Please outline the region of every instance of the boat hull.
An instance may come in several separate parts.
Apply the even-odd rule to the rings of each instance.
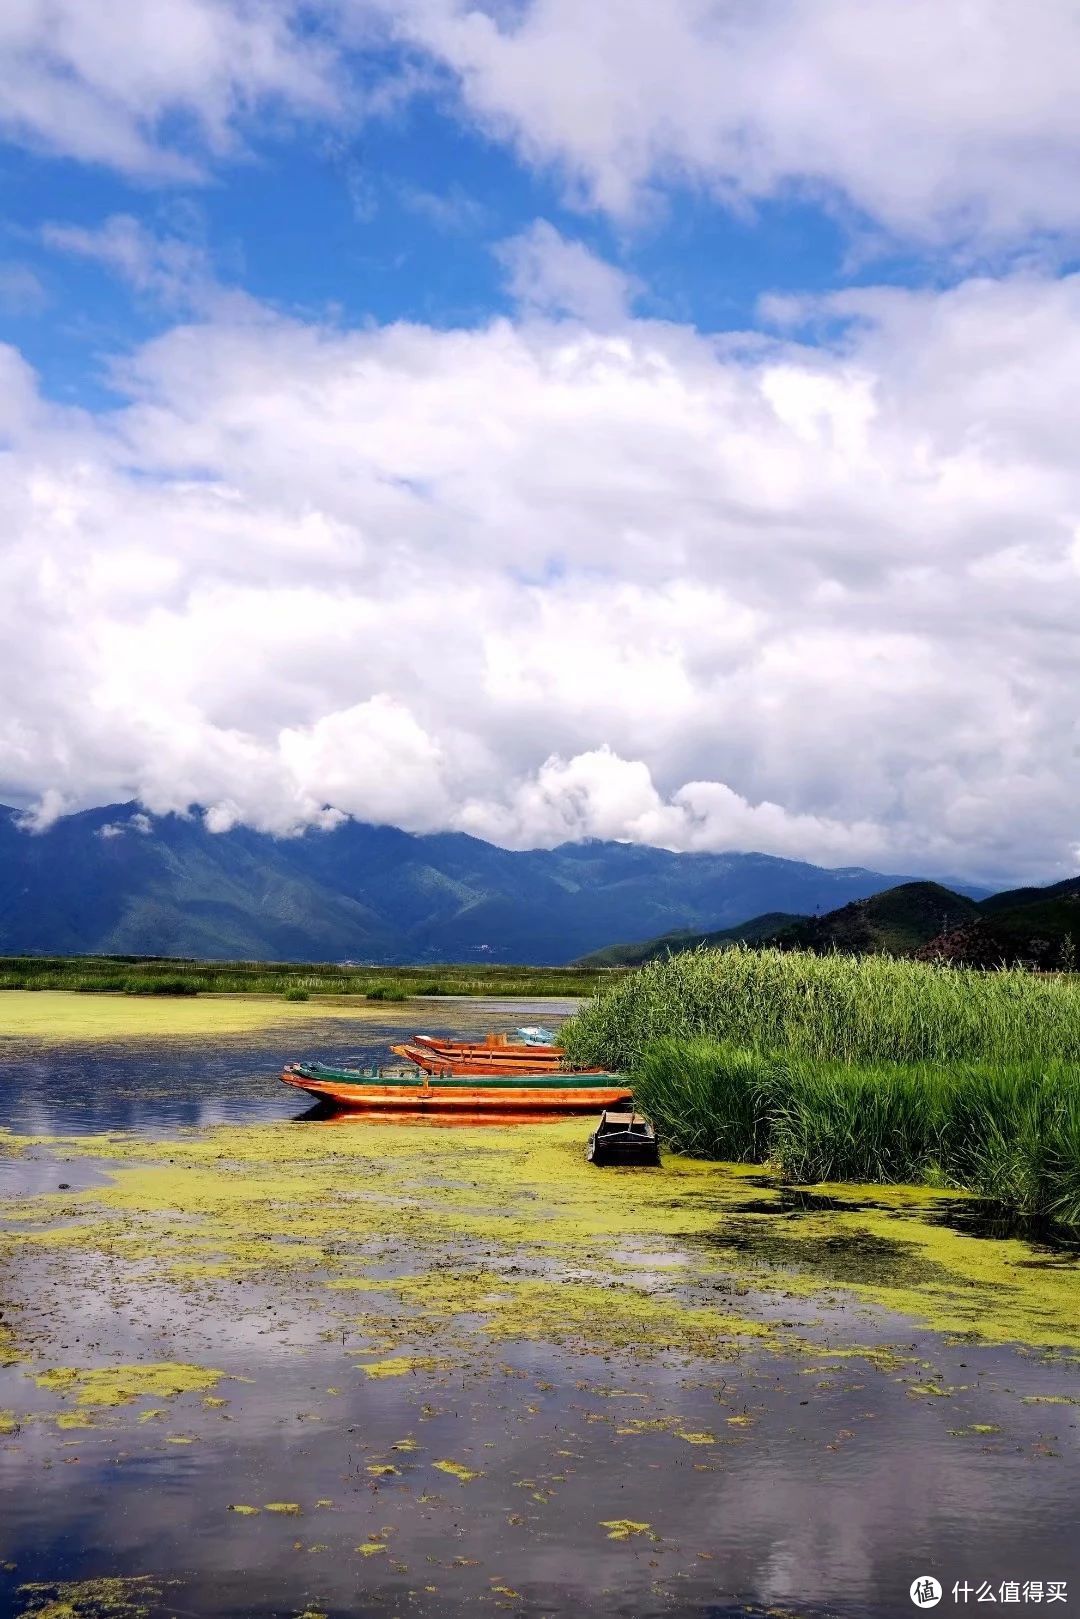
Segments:
[[[418,1113],[530,1115],[540,1117],[594,1113],[630,1099],[631,1089],[618,1075],[600,1074],[579,1079],[573,1075],[488,1076],[484,1083],[476,1084],[467,1076],[423,1075],[381,1082],[377,1079],[324,1077],[303,1070],[302,1065],[289,1065],[281,1075],[283,1081],[334,1107],[355,1111]]]

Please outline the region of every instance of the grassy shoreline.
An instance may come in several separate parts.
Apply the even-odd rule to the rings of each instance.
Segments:
[[[345,966],[323,963],[225,962],[126,956],[63,957],[22,957],[0,957],[0,990],[63,990],[87,994],[165,995],[181,997],[202,994],[267,994],[299,999],[311,995],[361,996],[374,1001],[404,1001],[413,996],[486,996],[530,999],[588,997],[620,974],[573,967],[537,967],[514,965],[448,964],[395,967]]]
[[[897,960],[739,950],[701,951],[650,964],[603,994],[564,1026],[562,1037],[574,1062],[625,1069],[633,1075],[636,1099],[673,1147],[705,1157],[769,1163],[795,1182],[931,1183],[972,1191],[1019,1212],[1080,1226],[1080,987],[1074,978],[1041,979],[1022,972],[980,973]]]

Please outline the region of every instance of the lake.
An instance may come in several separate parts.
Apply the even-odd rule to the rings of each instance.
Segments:
[[[1080,1259],[1071,1245],[1014,1229],[998,1235],[974,1200],[919,1190],[833,1187],[793,1193],[753,1166],[714,1166],[666,1156],[661,1170],[596,1170],[583,1161],[589,1120],[482,1128],[315,1117],[276,1077],[290,1058],[385,1060],[401,1036],[450,1029],[463,1037],[561,1018],[570,1004],[434,1001],[375,1007],[204,1000],[173,1006],[13,992],[0,1005],[0,1289],[0,1613],[78,1619],[99,1615],[557,1615],[910,1614],[912,1580],[932,1574],[946,1587],[941,1611],[1024,1586],[1065,1582],[1069,1602],[1080,1601],[1074,1501],[1080,1413]]]

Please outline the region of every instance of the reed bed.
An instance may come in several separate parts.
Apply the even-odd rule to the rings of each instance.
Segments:
[[[796,1182],[917,1183],[962,1187],[1017,1211],[1072,1226],[1080,1225],[1080,1067],[1061,1060],[989,1062],[841,1063],[804,1055],[770,1056],[760,1051],[742,1051],[702,1038],[687,1042],[668,1038],[649,1046],[635,1072],[635,1098],[672,1147],[698,1156],[772,1164],[782,1176]]]
[[[573,1062],[631,1072],[637,1100],[672,1147],[700,1156],[768,1163],[793,1181],[932,1182],[974,1191],[1020,1212],[1080,1225],[1080,980],[1072,976],[960,970],[889,958],[732,949],[722,952],[702,950],[648,964],[610,988],[563,1026],[562,1038]]]
[[[221,962],[123,956],[92,957],[0,957],[0,989],[63,990],[90,993],[185,995],[208,993],[276,994],[296,999],[303,995],[363,996],[376,1001],[403,1001],[415,995],[476,996],[520,998],[567,998],[592,996],[600,984],[620,974],[593,969],[532,967],[516,965],[431,964],[415,967],[343,967],[333,964]]]
[[[950,968],[880,956],[858,957],[736,948],[720,952],[703,949],[653,962],[613,983],[563,1028],[563,1040],[574,1063],[632,1072],[648,1046],[660,1039],[711,1038],[732,1049],[874,1064],[984,1060],[1006,1062],[1048,1058],[1080,1061],[1080,977],[1007,970],[988,972]]]

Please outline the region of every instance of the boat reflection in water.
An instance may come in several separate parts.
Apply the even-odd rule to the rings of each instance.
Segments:
[[[292,1120],[296,1124],[342,1127],[365,1128],[370,1125],[421,1126],[436,1129],[491,1128],[550,1123],[559,1116],[549,1111],[520,1109],[501,1113],[490,1109],[472,1113],[461,1110],[449,1111],[397,1108],[392,1110],[364,1109],[345,1109],[320,1101]]]

